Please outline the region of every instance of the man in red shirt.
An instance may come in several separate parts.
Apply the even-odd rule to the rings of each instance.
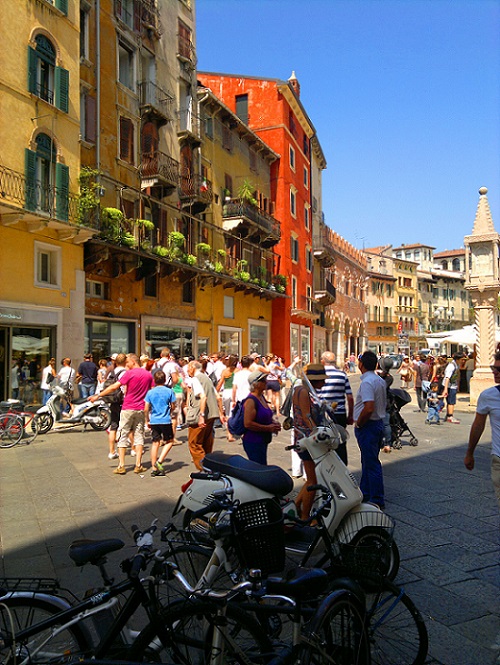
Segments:
[[[127,371],[122,374],[116,382],[105,389],[98,395],[91,397],[89,401],[94,401],[115,391],[123,386],[125,387],[125,395],[120,416],[120,436],[117,446],[119,457],[118,467],[114,470],[115,474],[122,475],[126,474],[125,463],[126,451],[129,445],[128,438],[131,431],[134,435],[134,444],[136,452],[136,464],[133,472],[138,474],[147,471],[141,464],[143,454],[145,415],[144,410],[146,393],[155,386],[152,374],[140,366],[139,357],[135,354],[128,354],[126,362]]]

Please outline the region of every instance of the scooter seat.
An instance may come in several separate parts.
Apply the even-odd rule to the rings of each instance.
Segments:
[[[316,598],[324,592],[328,575],[325,570],[312,568],[303,568],[299,567],[295,569],[283,579],[273,578],[268,579],[266,585],[266,592],[269,594],[284,595],[299,600],[304,600]]]
[[[206,455],[202,462],[203,466],[211,471],[234,477],[273,495],[282,497],[292,491],[294,485],[291,477],[282,469],[278,466],[274,465],[263,465],[249,460],[239,455],[232,455],[221,453],[211,453]]]
[[[81,404],[85,403],[89,401],[88,398],[78,398],[72,400],[72,404],[78,405]]]

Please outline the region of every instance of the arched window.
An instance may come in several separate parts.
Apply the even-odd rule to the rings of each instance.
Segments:
[[[460,259],[458,258],[454,258],[452,264],[452,270],[455,271],[460,271]]]
[[[443,270],[447,270],[448,268],[448,262],[446,260],[442,260],[444,261],[441,261],[441,266]]]
[[[35,39],[36,48],[28,47],[28,88],[30,92],[65,112],[69,111],[69,72],[61,67],[56,66],[56,49],[50,40],[44,34],[38,34]]]
[[[68,220],[69,169],[66,165],[56,162],[57,151],[52,138],[42,132],[36,136],[36,151],[25,149],[25,174],[26,178],[25,207],[29,210],[36,210],[65,221]]]

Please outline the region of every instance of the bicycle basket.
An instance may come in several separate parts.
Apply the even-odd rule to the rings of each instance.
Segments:
[[[394,520],[383,512],[362,511],[350,517],[348,525],[341,525],[336,534],[336,549],[339,555],[340,562],[353,574],[363,574],[370,573],[384,576],[390,567],[392,552],[393,535],[395,526]]]
[[[260,569],[264,575],[283,571],[285,561],[285,545],[283,519],[283,513],[278,503],[273,498],[240,504],[236,510],[232,513],[231,518],[236,550],[241,564],[248,568]]]

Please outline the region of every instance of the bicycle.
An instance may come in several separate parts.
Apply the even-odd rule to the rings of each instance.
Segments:
[[[425,624],[418,610],[406,593],[380,574],[380,560],[385,554],[378,548],[379,540],[374,544],[368,540],[361,547],[332,543],[322,518],[323,514],[331,506],[331,495],[326,488],[317,486],[309,489],[322,492],[322,502],[308,520],[292,520],[303,527],[317,521],[315,540],[304,557],[301,547],[296,551],[300,562],[294,561],[293,565],[307,565],[319,539],[323,539],[325,547],[324,555],[312,564],[319,568],[327,567],[329,581],[325,588],[332,590],[346,583],[346,577],[363,589],[366,601],[366,619],[371,651],[372,665],[423,665],[428,651],[428,638]],[[226,476],[224,489],[214,491],[212,503],[194,515],[194,519],[203,518],[205,514],[215,513],[208,523],[210,531],[197,534],[197,543],[186,542],[173,524],[167,525],[162,531],[162,539],[168,540],[170,548],[169,557],[175,560],[196,589],[219,584],[223,586],[244,579],[247,572],[241,565],[230,524],[225,513],[232,490],[230,480]],[[187,532],[186,537],[191,538],[193,533]]]
[[[0,662],[4,665],[32,665],[38,663],[64,663],[85,658],[130,660],[132,653],[135,660],[143,660],[146,652],[150,655],[167,647],[175,663],[191,665],[176,645],[173,633],[163,630],[163,609],[156,595],[156,579],[164,576],[164,561],[160,554],[153,552],[153,534],[156,529],[155,524],[143,532],[134,527],[134,536],[138,549],[137,555],[123,561],[121,566],[127,578],[115,584],[105,569],[106,557],[109,553],[120,550],[125,544],[118,539],[94,541],[75,541],[70,547],[70,557],[78,567],[90,563],[99,568],[104,585],[102,589],[91,592],[82,600],[64,597],[60,592],[55,581],[39,580],[3,580],[7,589],[0,593]],[[158,641],[145,643],[143,633],[131,630],[127,624],[141,606],[145,610],[148,630],[153,630],[159,637]],[[256,635],[251,635],[252,642],[269,649],[268,640],[256,626]],[[139,573],[152,563],[151,574],[144,580],[139,579]],[[240,614],[233,618],[234,611],[230,610],[228,614],[234,625],[238,625]],[[91,627],[86,620],[92,620]]]
[[[326,572],[318,569],[299,570],[293,579],[268,581],[261,588],[260,571],[254,571],[249,580],[240,582],[225,591],[215,591],[209,588],[192,588],[174,563],[167,561],[165,565],[170,579],[176,578],[188,596],[165,607],[161,617],[162,630],[171,635],[188,662],[221,665],[237,663],[243,665],[369,665],[369,650],[364,619],[364,607],[359,598],[348,589],[338,589],[327,596],[317,608],[313,609],[311,601],[320,595],[325,583]],[[163,641],[157,626],[148,626],[136,643],[137,651],[131,651],[131,658],[147,655],[147,645]],[[283,640],[270,635],[266,625],[270,618],[275,619],[280,616],[292,620],[292,634]],[[167,647],[165,657],[170,655]],[[243,638],[248,633],[252,638]]]
[[[10,448],[21,442],[28,444],[34,441],[39,432],[39,423],[35,417],[35,413],[24,411],[14,411],[10,410],[0,415],[0,448]]]

